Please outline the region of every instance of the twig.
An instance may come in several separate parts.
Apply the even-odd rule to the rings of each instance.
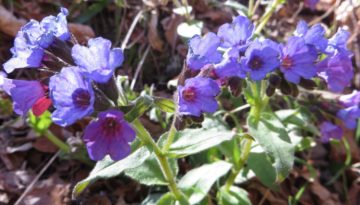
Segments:
[[[132,91],[134,87],[139,74],[141,69],[148,54],[150,50],[150,45],[148,45],[138,65],[135,72],[134,77],[132,80],[130,87],[130,88]]]
[[[340,0],[336,0],[335,4],[325,13],[319,17],[315,19],[309,23],[310,26],[320,22],[331,14],[339,5],[341,1]]]
[[[137,23],[142,15],[143,11],[142,9],[141,11],[139,11],[137,15],[135,17],[129,29],[121,46],[122,51],[123,50],[125,49],[128,42],[132,33],[133,33],[133,29],[134,30]]]
[[[28,186],[26,189],[14,204],[15,205],[19,205],[20,203],[25,197],[32,189],[35,184],[43,174],[55,160],[58,156],[60,153],[60,151],[57,152],[57,153],[53,155],[53,156],[48,162],[41,170]]]

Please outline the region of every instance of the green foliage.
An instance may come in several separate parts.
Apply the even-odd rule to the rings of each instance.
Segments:
[[[202,128],[196,129],[186,129],[182,131],[177,132],[176,136],[176,140],[172,144],[167,154],[170,157],[177,158],[184,157],[190,155],[195,154],[213,147],[217,146],[226,141],[232,140],[236,133],[226,129],[226,127],[221,124],[220,121],[212,119],[206,119],[204,123]]]
[[[156,107],[165,112],[172,113],[174,113],[176,108],[174,103],[173,100],[165,98],[158,97],[154,97],[154,102]]]
[[[136,100],[134,106],[130,111],[126,113],[125,118],[128,122],[132,122],[143,114],[153,105],[154,101],[151,96],[145,95],[141,95],[143,96],[139,96]]]
[[[74,21],[78,23],[85,23],[92,19],[92,18],[103,10],[111,1],[109,0],[100,0],[92,4],[83,12],[77,17]]]
[[[96,165],[87,178],[77,183],[73,191],[73,196],[77,196],[91,183],[99,179],[104,179],[113,177],[117,176],[127,169],[135,168],[141,165],[145,160],[149,158],[150,153],[145,147],[141,147],[126,158],[116,162],[107,157],[102,160],[97,162]]]
[[[41,116],[37,117],[31,112],[29,112],[28,118],[28,122],[30,126],[34,129],[36,133],[41,135],[42,134],[49,128],[52,123],[51,117],[51,113],[49,111],[45,111]]]
[[[228,192],[225,188],[226,187],[221,187],[217,195],[217,200],[219,203],[219,205],[251,205],[251,202],[248,196],[248,193],[243,189],[238,187],[232,186],[231,186]]]
[[[272,163],[269,158],[264,152],[256,153],[253,152],[249,154],[248,163],[248,168],[253,171],[260,181],[266,186],[274,189],[277,188],[276,185],[276,170],[272,165]]]
[[[191,170],[179,181],[178,185],[188,196],[190,204],[198,204],[207,194],[213,185],[219,178],[223,176],[230,170],[232,166],[230,163],[223,161],[218,161],[211,164],[202,165],[202,166]]]
[[[147,186],[154,185],[166,185],[168,184],[166,179],[163,174],[158,162],[155,154],[153,152],[150,157],[144,161],[145,162],[138,167],[131,169],[126,170],[125,173],[128,176],[142,184],[149,185]],[[173,174],[177,175],[179,169],[178,166],[177,161],[174,159],[169,159],[168,161]]]
[[[291,142],[287,132],[283,124],[273,114],[267,113],[262,113],[258,122],[252,115],[249,116],[248,121],[250,135],[254,137],[259,144],[270,157],[271,155],[273,162],[274,160],[273,166],[275,167],[277,176],[275,181],[279,182],[283,181],[290,171],[293,165],[294,157],[294,146]]]

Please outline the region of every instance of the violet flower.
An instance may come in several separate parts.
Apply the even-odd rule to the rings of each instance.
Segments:
[[[317,67],[318,72],[318,76],[322,78],[326,81],[328,85],[328,89],[333,92],[342,92],[350,83],[354,75],[353,70],[353,68],[351,60],[348,56],[342,53],[337,53],[333,56],[329,56],[318,64]]]
[[[356,90],[354,90],[351,94],[343,95],[339,97],[339,101],[341,105],[345,107],[358,106],[360,102],[360,92]]]
[[[317,58],[317,54],[316,50],[312,47],[306,45],[304,39],[297,37],[291,37],[285,46],[282,46],[281,58],[281,62],[280,69],[284,74],[285,79],[293,83],[298,84],[300,81],[301,77],[306,79],[310,79],[316,75],[317,71],[315,66],[315,62]]]
[[[359,117],[360,119],[360,111],[359,106],[355,105],[357,106],[353,106],[343,109],[339,110],[337,113],[337,117],[343,121],[345,125],[348,129],[355,129],[357,126],[357,121]]]
[[[219,93],[220,89],[217,83],[213,80],[209,78],[199,77],[191,78],[186,80],[184,86],[178,85],[178,111],[181,115],[185,115],[200,116],[204,112],[212,113],[216,111],[218,107],[217,102],[215,98]]]
[[[56,109],[52,114],[52,120],[57,124],[61,126],[67,126],[73,124],[77,120],[82,118],[92,113],[95,98],[94,96],[94,92],[89,81],[83,78],[78,71],[80,69],[77,67],[64,67],[60,73],[53,76],[50,79],[49,85],[50,95],[53,101],[54,106]]]
[[[203,67],[208,64],[214,64],[219,63],[222,59],[222,54],[216,49],[219,47],[220,43],[220,39],[216,34],[209,32],[211,33],[208,33],[202,38],[198,35],[193,36],[189,41],[188,45],[189,49],[186,60],[187,66],[192,70],[199,70]]]
[[[323,143],[327,143],[331,140],[329,139],[336,139],[340,140],[343,136],[343,131],[340,127],[336,125],[331,123],[331,122],[326,121],[322,123],[321,122],[320,128],[321,136],[321,140]]]
[[[304,38],[306,44],[310,45],[315,46],[315,48],[322,52],[324,52],[327,47],[328,43],[328,41],[325,36],[325,30],[320,24],[316,24],[313,26],[309,28],[306,22],[302,20],[300,21],[299,21],[295,32],[294,35],[300,37]]]
[[[116,67],[118,67],[122,65],[124,58],[122,50],[119,48],[115,48],[111,49],[111,42],[108,40],[101,37],[96,38],[88,40],[88,47],[83,46],[76,44],[72,49],[72,56],[74,60],[76,65],[78,65],[82,74],[91,79],[99,83],[106,83],[112,76]]]
[[[19,115],[23,115],[27,114],[29,110],[35,106],[34,114],[38,116],[45,112],[51,104],[51,102],[46,96],[45,89],[43,85],[38,81],[14,80],[2,77],[0,81],[2,81],[2,88],[7,94],[11,96],[13,102],[14,112]]]
[[[236,16],[238,17],[234,18],[231,24],[227,23],[219,27],[217,35],[219,36],[221,40],[221,45],[219,46],[226,49],[230,49],[229,54],[233,57],[237,57],[239,56],[239,52],[245,52],[245,51],[248,46],[250,42],[254,32],[254,28],[255,28],[251,21],[246,17],[244,16]]]
[[[346,45],[347,41],[350,36],[350,33],[347,31],[341,28],[339,28],[337,32],[333,35],[333,37],[329,39],[327,48],[326,49],[326,53],[332,55],[336,54],[336,52],[343,54],[341,55],[346,55],[350,57],[352,56],[352,52],[349,50],[348,50]]]
[[[239,63],[238,63],[237,59],[233,58],[224,58],[222,61],[214,66],[215,67],[214,71],[217,77],[218,77],[221,79],[223,79],[227,77],[235,77],[245,78],[246,76],[246,72],[243,68],[243,66]]]
[[[61,8],[61,12],[56,16],[50,16],[46,17],[40,22],[35,20],[31,20],[21,28],[16,37],[14,41],[14,47],[10,49],[13,57],[3,64],[4,69],[8,74],[19,68],[29,68],[40,67],[42,59],[44,55],[44,49],[48,48],[51,45],[55,38],[58,38],[62,40],[67,40],[70,36],[67,26],[67,22],[66,17],[68,15],[68,11],[64,8]]]
[[[279,58],[279,48],[278,44],[270,40],[265,40],[261,42],[257,40],[252,43],[246,51],[245,56],[241,59],[242,65],[244,70],[250,74],[250,78],[255,81],[263,79],[268,73],[276,69],[280,65]]]
[[[115,161],[123,159],[131,153],[131,148],[129,144],[131,142],[135,139],[136,134],[133,128],[124,120],[124,116],[122,112],[114,109],[98,113],[98,120],[92,122],[87,126],[85,130],[83,139],[86,145],[90,158],[97,161],[102,159],[108,154],[110,155],[111,159]]]

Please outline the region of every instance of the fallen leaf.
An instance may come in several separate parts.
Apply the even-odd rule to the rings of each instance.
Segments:
[[[7,9],[0,5],[0,17],[1,15],[0,22],[0,30],[6,34],[12,36],[16,36],[17,33],[21,27],[22,26],[24,25],[26,21],[25,20],[16,18],[12,13],[7,10]]]
[[[151,18],[148,25],[149,29],[148,36],[148,40],[151,46],[154,50],[161,51],[163,50],[164,43],[162,39],[159,36],[157,27],[158,25],[158,19],[159,17],[158,10],[155,9],[151,11]]]

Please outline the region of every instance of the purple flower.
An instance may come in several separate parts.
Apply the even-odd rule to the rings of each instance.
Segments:
[[[322,52],[324,52],[327,47],[328,43],[328,41],[325,37],[325,29],[319,24],[317,24],[309,28],[306,22],[302,20],[300,21],[299,21],[295,32],[294,35],[300,37],[304,38],[306,44],[310,45],[315,46],[315,48]]]
[[[354,106],[339,110],[337,114],[337,117],[343,121],[345,125],[348,129],[355,129],[357,126],[357,119],[360,118],[360,110],[358,105]]]
[[[220,43],[220,39],[216,34],[209,32],[211,33],[208,33],[202,38],[198,35],[193,36],[189,41],[188,46],[189,44],[189,49],[186,60],[187,66],[192,70],[199,70],[204,66],[208,64],[214,64],[219,63],[222,59],[222,54],[216,49],[219,47]]]
[[[2,78],[2,88],[6,93],[12,97],[13,105],[15,113],[19,115],[23,115],[27,114],[30,109],[40,100],[44,98],[45,98],[45,93],[44,86],[38,81],[15,80],[10,79],[6,78]],[[44,110],[45,111],[48,107]]]
[[[343,131],[342,131],[341,127],[338,126],[331,123],[331,122],[326,121],[322,123],[321,123],[320,127],[321,135],[321,140],[323,143],[327,143],[331,140],[329,139],[336,139],[340,140],[341,139],[343,135]]]
[[[281,59],[281,64],[280,68],[284,75],[287,80],[293,83],[298,84],[300,81],[301,76],[306,79],[310,79],[316,75],[317,71],[315,66],[315,62],[317,58],[317,54],[316,50],[312,47],[306,45],[304,39],[297,37],[291,37],[287,42],[286,46],[282,46]]]
[[[220,89],[217,83],[213,80],[209,78],[200,77],[191,78],[186,80],[184,86],[178,85],[178,111],[181,115],[185,115],[200,116],[202,112],[206,112],[210,113],[215,112],[218,107],[217,102],[215,98],[219,93]]]
[[[72,51],[72,56],[75,62],[79,67],[82,73],[89,78],[95,81],[100,83],[104,83],[108,81],[112,76],[116,67],[118,67],[122,65],[124,58],[122,50],[118,48],[111,49],[111,43],[109,40],[99,37],[98,38],[90,39],[88,42],[88,47],[77,45],[73,46]]]
[[[318,0],[304,0],[304,4],[305,6],[311,8],[309,9],[314,10],[316,8],[316,4],[320,1]]]
[[[358,106],[360,102],[360,92],[356,90],[354,90],[351,94],[343,95],[339,98],[339,101],[341,105],[345,107]]]
[[[318,76],[321,77],[327,82],[329,90],[333,92],[342,92],[350,83],[353,77],[353,68],[351,60],[348,56],[341,53],[337,53],[333,56],[329,56],[318,64],[317,66],[318,72]]]
[[[234,77],[236,76],[241,78],[245,78],[246,76],[246,70],[245,72],[241,64],[237,62],[237,59],[233,58],[224,58],[220,63],[215,65],[215,69],[214,71],[217,77],[221,78],[222,79],[228,77]]]
[[[241,60],[242,65],[244,70],[249,73],[252,80],[260,80],[264,78],[268,73],[276,69],[280,65],[279,58],[279,45],[274,42],[270,40],[265,40],[261,42],[257,40],[257,41],[252,42],[248,49],[246,50],[245,55]]]
[[[84,137],[83,139],[86,145],[90,158],[97,161],[102,159],[108,154],[110,155],[111,159],[115,161],[123,159],[131,153],[131,148],[129,144],[131,142],[135,139],[136,134],[132,127],[124,119],[123,112],[113,109],[101,112],[100,112],[98,116],[98,120],[91,122],[86,128],[84,132]]]
[[[14,46],[11,50],[12,55],[13,54],[12,58],[7,61],[3,66],[6,72],[10,73],[14,70],[18,68],[30,68],[39,67],[41,63],[44,53],[43,49],[49,47],[56,37],[62,40],[67,40],[70,36],[67,25],[66,17],[68,13],[65,8],[61,8],[61,12],[59,13],[57,17],[53,16],[49,16],[44,18],[40,23],[35,20],[31,20],[21,28],[16,37],[14,42]]]
[[[254,26],[250,20],[247,17],[243,16],[237,16],[233,21],[231,24],[227,23],[222,25],[219,29],[217,34],[220,38],[221,39],[221,43],[220,47],[228,49],[229,47],[232,51],[230,53],[239,55],[239,52],[244,52],[248,46],[252,36],[254,32]]]
[[[326,49],[326,53],[332,55],[333,55],[337,52],[341,53],[350,57],[352,54],[353,53],[349,50],[347,48],[346,44],[350,34],[349,32],[343,29],[339,28],[337,32],[335,33],[333,37],[329,39],[328,45]]]
[[[77,67],[64,67],[60,73],[55,75],[50,78],[49,87],[50,91],[50,95],[53,101],[54,106],[56,109],[52,114],[53,121],[61,126],[67,126],[73,124],[77,120],[83,117],[88,115],[93,112],[93,107],[95,98],[91,83],[83,78],[78,71],[80,69]]]

